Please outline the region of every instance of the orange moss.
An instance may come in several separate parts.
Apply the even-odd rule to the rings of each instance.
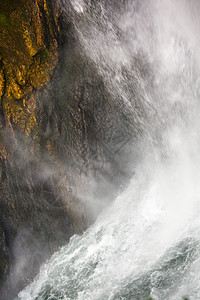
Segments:
[[[46,0],[19,0],[18,5],[14,2],[9,0],[5,0],[0,12],[0,57],[3,63],[4,74],[0,68],[0,98],[3,94],[4,84],[4,76],[6,76],[6,90],[4,94],[3,105],[5,118],[10,127],[13,123],[19,126],[28,136],[35,128],[37,132],[37,123],[35,114],[36,106],[35,100],[32,94],[33,89],[38,90],[46,85],[49,81],[53,70],[57,62],[57,43],[53,33],[52,25],[48,5]],[[45,44],[45,34],[49,35],[48,39],[50,43],[47,48]],[[41,15],[45,13],[46,23],[43,23]],[[55,17],[54,22],[57,22],[58,15],[54,11]],[[44,11],[39,11],[43,5]]]

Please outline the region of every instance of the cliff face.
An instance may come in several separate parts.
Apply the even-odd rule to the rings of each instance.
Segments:
[[[4,0],[0,7],[0,128],[0,158],[1,162],[0,199],[0,280],[1,284],[11,275],[8,285],[10,289],[17,290],[26,284],[28,280],[32,276],[28,269],[38,270],[39,262],[53,250],[50,245],[46,245],[49,240],[59,241],[58,226],[68,226],[69,222],[64,211],[60,207],[54,220],[54,209],[47,207],[42,198],[43,181],[39,180],[43,168],[40,165],[41,160],[39,135],[40,137],[40,130],[37,120],[37,104],[36,93],[47,85],[58,58],[59,8],[50,1],[42,0],[19,1]],[[48,225],[59,218],[60,224]],[[28,260],[30,265],[27,267]],[[37,253],[33,252],[34,248]]]
[[[120,165],[120,158],[123,151],[123,146],[129,138],[131,129],[129,122],[111,95],[107,91],[102,79],[97,73],[95,67],[84,54],[76,38],[70,16],[63,16],[58,3],[49,0],[5,0],[0,8],[0,133],[0,281],[2,288],[2,299],[7,299],[14,295],[33,279],[43,261],[60,246],[66,243],[74,233],[81,233],[92,220],[87,212],[91,208],[84,205],[82,200],[88,197],[100,199],[111,199],[114,195],[114,190],[128,174],[126,164]],[[88,195],[87,190],[91,177],[97,183],[92,194]]]
[[[57,59],[57,50],[58,44],[57,39],[59,30],[58,21],[58,9],[52,7],[52,3],[44,0],[40,1],[24,1],[22,0],[18,1],[6,0],[1,4],[0,13],[0,34],[1,38],[0,55],[0,84],[1,90],[0,94],[1,98],[1,123],[12,128],[12,122],[24,130],[26,134],[30,134],[33,127],[37,126],[34,111],[35,102],[32,98],[34,90],[39,89],[49,81],[52,71],[55,66]]]

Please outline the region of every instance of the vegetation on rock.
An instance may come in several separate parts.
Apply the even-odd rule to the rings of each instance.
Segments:
[[[35,113],[35,100],[32,96],[35,90],[39,89],[49,82],[53,70],[57,61],[57,48],[58,50],[57,36],[59,29],[58,27],[54,28],[58,21],[58,12],[55,7],[53,8],[50,1],[42,0],[31,0],[27,1],[23,0],[18,1],[6,0],[1,4],[0,11],[0,34],[1,38],[0,55],[0,86],[1,108],[1,122],[10,127],[16,125],[28,134],[30,134],[32,128],[36,128],[37,124]]]
[[[2,299],[9,299],[30,282],[37,273],[42,262],[61,246],[65,244],[73,234],[82,232],[93,219],[89,218],[84,205],[79,198],[87,197],[88,178],[92,177],[98,183],[92,196],[101,199],[112,199],[111,194],[118,191],[113,186],[120,186],[129,171],[124,160],[120,166],[120,157],[132,128],[120,107],[107,90],[93,63],[85,56],[76,36],[70,16],[62,16],[57,1],[43,0],[5,0],[0,7],[0,257],[2,258],[0,266],[0,280],[2,291]],[[77,180],[82,189],[80,193],[76,188]]]

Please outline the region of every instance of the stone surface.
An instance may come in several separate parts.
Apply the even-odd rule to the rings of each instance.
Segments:
[[[46,259],[61,246],[66,243],[73,234],[81,234],[94,219],[103,204],[96,208],[87,205],[87,198],[96,199],[100,202],[104,202],[112,200],[124,178],[129,174],[126,162],[121,158],[132,129],[129,121],[124,115],[118,103],[109,93],[104,85],[103,81],[92,62],[84,55],[82,49],[77,40],[73,25],[70,18],[70,8],[64,15],[57,2],[45,0],[5,0],[0,8],[0,170],[0,255],[1,259],[0,270],[1,296],[3,300],[12,298],[19,291],[30,282],[37,273],[41,264]]]
[[[0,254],[1,258],[0,273],[0,280],[2,288],[2,300],[11,296],[3,295],[4,290],[11,290],[14,294],[27,283],[36,273],[41,262],[54,251],[71,236],[74,230],[70,228],[70,221],[66,212],[62,206],[56,209],[45,201],[43,188],[44,180],[48,181],[51,175],[45,176],[40,180],[41,175],[46,166],[41,166],[41,159],[39,137],[39,128],[37,120],[37,104],[36,93],[45,87],[49,81],[58,58],[59,26],[58,21],[59,15],[59,8],[50,1],[42,0],[17,1],[5,0],[0,7],[0,129],[0,215]],[[66,233],[63,228],[67,228]],[[4,284],[6,280],[6,288]]]

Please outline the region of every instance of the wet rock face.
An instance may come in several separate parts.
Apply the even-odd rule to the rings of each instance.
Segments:
[[[1,227],[0,229],[0,278],[3,279],[7,275],[8,271],[8,265],[9,259],[8,250],[6,244],[5,233],[3,229]],[[1,283],[2,285],[2,281],[1,279]]]
[[[10,299],[32,280],[37,273],[41,264],[47,258],[61,246],[67,242],[74,233],[80,234],[95,217],[101,207],[97,207],[97,211],[92,211],[92,218],[88,211],[93,210],[83,203],[88,198],[97,198],[99,203],[113,198],[119,186],[129,173],[126,160],[120,160],[125,151],[125,145],[131,135],[132,126],[113,97],[109,93],[104,85],[103,80],[97,73],[95,67],[84,54],[80,45],[77,40],[73,25],[70,19],[70,10],[63,15],[57,1],[43,0],[5,0],[0,9],[0,99],[0,216],[0,271],[1,299]],[[95,183],[91,183],[91,178]]]
[[[57,47],[58,45],[57,38],[59,30],[58,21],[58,11],[50,1],[42,0],[31,0],[27,1],[23,0],[16,1],[10,0],[6,0],[1,4],[0,13],[0,34],[1,38],[0,57],[0,86],[1,108],[1,123],[12,126],[12,122],[21,127],[29,135],[32,128],[37,126],[34,111],[35,102],[32,96],[35,89],[39,89],[49,81],[52,71],[55,66],[57,59]]]
[[[6,0],[1,2],[0,11],[0,127],[0,254],[1,259],[0,270],[0,280],[2,299],[8,299],[11,295],[4,294],[5,290],[15,293],[25,285],[26,285],[38,270],[40,263],[54,251],[72,235],[75,230],[70,227],[70,221],[64,207],[54,209],[53,205],[46,204],[43,194],[43,184],[44,180],[51,182],[51,174],[40,176],[46,167],[41,165],[40,143],[39,136],[40,129],[37,120],[37,104],[36,93],[47,85],[58,58],[59,28],[59,7],[51,1],[41,0],[18,1]],[[67,228],[66,233],[63,228]]]

